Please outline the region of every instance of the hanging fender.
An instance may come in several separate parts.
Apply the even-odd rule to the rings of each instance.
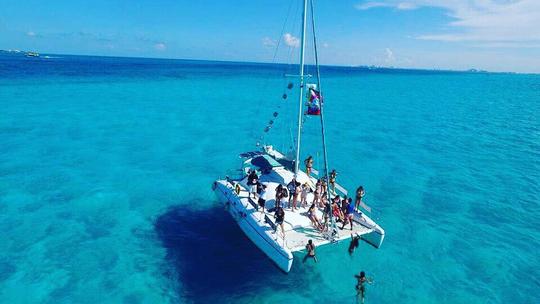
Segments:
[[[239,195],[241,190],[240,185],[237,183],[235,186],[234,190],[237,195]]]

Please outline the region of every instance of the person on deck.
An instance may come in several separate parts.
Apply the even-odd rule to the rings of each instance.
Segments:
[[[372,282],[372,280],[366,277],[364,271],[361,271],[359,275],[355,275],[355,277],[357,280],[356,290],[357,292],[357,299],[358,297],[361,301],[361,303],[364,303],[365,289],[365,284],[367,283],[371,284]]]
[[[319,230],[323,231],[323,227],[320,222],[316,215],[316,208],[315,204],[312,204],[310,208],[308,210],[308,217],[311,221],[313,225],[314,226]]]
[[[345,219],[341,228],[341,229],[345,229],[344,228],[347,223],[350,223],[351,232],[353,230],[354,210],[354,206],[352,203],[352,199],[350,198],[348,198],[346,203],[345,212],[344,210],[345,215]]]
[[[278,226],[280,227],[283,234],[283,239],[285,238],[285,234],[283,222],[284,222],[285,213],[283,208],[280,206],[278,206],[275,211],[274,217],[276,222],[276,227],[274,231],[275,232],[277,232],[277,228]]]
[[[359,186],[356,191],[355,209],[356,210],[360,212],[360,207],[362,200],[362,199],[365,195],[365,191],[363,187],[364,186]]]
[[[309,258],[313,258],[316,263],[317,261],[317,259],[315,253],[315,246],[312,241],[311,238],[308,242],[307,246],[306,244],[306,249],[307,253],[303,260],[303,264]]]
[[[332,187],[332,192],[336,193],[335,192],[335,185],[336,181],[337,173],[335,169],[334,169],[330,172],[329,177],[329,182]]]
[[[314,197],[313,203],[316,204],[318,204],[320,208],[324,207],[324,205],[320,203],[320,199],[322,191],[321,180],[319,179],[316,184],[315,186]]]
[[[283,186],[281,184],[277,184],[279,185],[275,188],[275,208],[277,208],[280,204],[283,192],[283,190],[282,192]]]
[[[282,187],[281,192],[281,196],[280,194],[281,200],[280,204],[281,208],[285,208],[286,205],[287,207],[289,195],[288,191],[286,187]]]
[[[256,198],[257,192],[258,175],[257,174],[255,170],[251,170],[248,176],[247,183],[247,184],[249,187],[249,196],[250,198],[253,193],[253,198]]]
[[[301,207],[307,207],[307,195],[309,191],[309,186],[307,182],[301,186],[301,201],[300,203]]]
[[[258,182],[258,187],[261,190],[258,189],[257,193],[259,194],[258,202],[258,206],[261,208],[261,212],[264,214],[265,213],[266,195],[266,185],[259,183]]]
[[[309,178],[312,170],[313,164],[313,158],[314,157],[310,156],[304,161],[306,168],[306,173]]]
[[[296,188],[296,180],[293,176],[293,178],[287,185],[287,189],[289,193],[288,208],[291,208],[291,204],[292,206],[293,213],[296,206],[296,200],[298,196],[297,197]],[[291,203],[292,201],[292,205]]]

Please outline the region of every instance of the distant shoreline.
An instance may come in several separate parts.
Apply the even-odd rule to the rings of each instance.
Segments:
[[[481,70],[473,68],[465,70],[439,69],[415,68],[375,66],[359,65],[321,65],[321,67],[331,68],[350,69],[381,71],[410,71],[427,72],[460,73],[483,74],[509,74],[532,75],[538,75],[540,73],[536,73],[500,71],[501,72]],[[138,56],[120,56],[98,55],[74,54],[39,53],[43,55],[70,57],[86,57],[107,58],[130,59],[145,59],[152,60],[179,61],[212,62],[231,64],[264,65],[290,65],[292,64],[279,62],[274,63],[268,62],[242,61],[223,60],[201,59],[179,58],[148,57]],[[19,54],[23,55],[28,52],[32,52],[34,51],[20,50],[6,50],[0,49],[0,54],[4,53],[9,54]]]

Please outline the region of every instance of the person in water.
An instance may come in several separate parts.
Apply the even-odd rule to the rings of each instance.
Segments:
[[[306,168],[306,173],[308,176],[309,177],[311,173],[313,165],[313,158],[314,157],[310,156],[304,161]]]
[[[372,280],[366,277],[364,271],[361,271],[359,275],[355,275],[355,277],[357,280],[356,288],[357,294],[357,298],[361,299],[361,303],[364,303],[365,289],[365,285],[366,283],[371,284],[372,282]]]
[[[351,241],[349,245],[348,251],[351,256],[354,252],[357,247],[358,249],[359,243],[360,239],[361,241],[361,236],[357,234],[356,235],[352,234],[351,235]]]
[[[355,209],[356,210],[360,212],[360,207],[362,200],[365,195],[365,191],[363,187],[364,186],[359,186],[356,191]]]
[[[309,258],[313,258],[316,263],[317,261],[317,259],[315,253],[315,246],[312,241],[311,238],[308,242],[307,246],[306,244],[306,249],[307,253],[303,260],[303,264]]]

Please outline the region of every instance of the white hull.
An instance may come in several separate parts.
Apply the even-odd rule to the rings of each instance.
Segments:
[[[291,268],[293,260],[293,253],[288,249],[283,247],[275,238],[274,234],[269,227],[261,226],[256,214],[245,207],[240,199],[229,186],[227,182],[219,181],[214,184],[214,190],[219,200],[227,209],[240,228],[249,239],[271,260],[284,272],[289,272]]]

